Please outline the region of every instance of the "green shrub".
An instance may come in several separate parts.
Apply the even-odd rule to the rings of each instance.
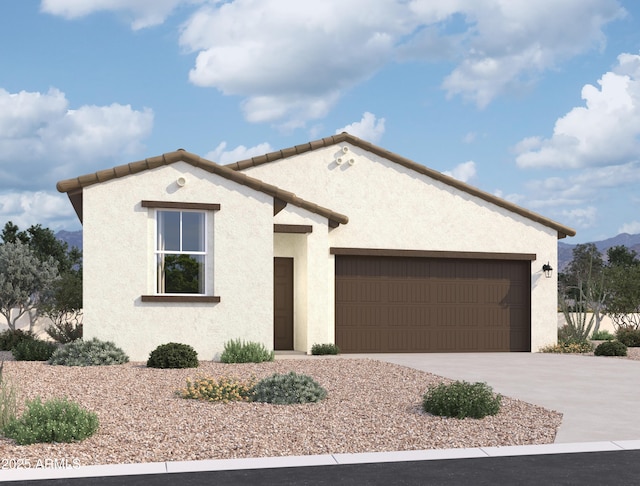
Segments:
[[[633,327],[628,327],[620,326],[616,332],[616,336],[617,340],[624,344],[628,347],[640,347],[640,329],[636,329]]]
[[[151,352],[147,362],[147,367],[158,368],[195,368],[199,365],[197,352],[190,345],[171,342],[159,346]]]
[[[12,353],[16,361],[48,361],[57,348],[56,344],[51,342],[35,339],[31,340],[27,339],[28,340],[23,340],[17,343],[12,350]]]
[[[66,321],[62,322],[55,322],[44,330],[48,335],[57,342],[64,344],[72,342],[82,338],[83,334],[83,324]]]
[[[36,337],[29,331],[23,331],[19,329],[15,330],[8,329],[0,333],[0,351],[11,351],[15,345],[22,341],[27,340],[32,340]]]
[[[40,398],[27,402],[25,411],[19,419],[14,418],[3,428],[4,436],[15,440],[18,445],[27,445],[36,443],[71,442],[84,440],[94,434],[98,428],[99,423],[97,415],[82,408],[76,403],[63,399],[55,399],[42,403]]]
[[[88,341],[78,340],[67,344],[57,349],[49,359],[49,363],[53,365],[78,366],[108,365],[121,364],[129,361],[128,357],[123,350],[116,346],[113,342],[107,341],[101,341],[94,338]]]
[[[596,332],[594,332],[591,338],[593,340],[605,340],[609,341],[614,339],[614,335],[613,335],[607,330],[599,330]]]
[[[210,401],[220,401],[224,402],[235,401],[245,401],[250,399],[253,382],[244,382],[234,378],[222,377],[218,378],[206,377],[201,377],[193,381],[189,378],[187,379],[186,386],[178,392],[182,398],[203,400]]]
[[[4,360],[0,365],[0,430],[3,430],[6,425],[12,420],[14,419],[17,413],[17,392],[15,387],[12,382],[3,376],[3,372]]]
[[[330,344],[313,344],[311,351],[312,355],[336,355],[340,352],[338,347],[334,344],[328,343]]]
[[[594,352],[596,356],[627,356],[627,346],[621,342],[613,340],[615,341],[607,341],[602,343],[597,346]]]
[[[550,345],[540,348],[539,352],[546,353],[588,353],[593,351],[593,343],[586,341],[581,342],[559,342],[558,344]]]
[[[225,343],[223,352],[221,355],[220,359],[222,363],[257,363],[274,360],[274,352],[266,349],[263,344],[254,342],[247,342],[238,340],[231,340]]]
[[[252,400],[258,402],[263,402],[282,405],[289,404],[315,403],[325,398],[327,394],[326,390],[310,377],[306,375],[291,372],[287,374],[275,374],[259,381],[252,389]]]
[[[457,381],[450,384],[443,383],[429,388],[423,397],[423,409],[427,412],[436,415],[462,419],[467,417],[476,418],[482,418],[488,415],[495,415],[500,411],[501,403],[501,395],[494,395],[492,388],[485,383],[476,382],[472,384],[465,381]]]

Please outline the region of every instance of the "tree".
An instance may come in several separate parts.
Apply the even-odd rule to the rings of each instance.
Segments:
[[[615,327],[631,327],[636,329],[640,328],[640,261],[637,257],[637,253],[623,246],[617,246],[609,249],[607,253],[609,261],[606,271],[607,277],[608,294],[605,303],[607,313],[611,318]]]
[[[593,243],[577,245],[573,250],[573,258],[567,268],[566,272],[559,274],[559,302],[572,338],[578,341],[586,340],[590,334],[598,331],[601,323],[607,291],[604,269],[604,263],[601,253]]]
[[[15,330],[16,321],[26,313],[31,316],[32,310],[36,315],[38,307],[48,293],[52,291],[54,283],[59,277],[56,263],[51,257],[44,261],[40,260],[31,248],[19,241],[6,242],[0,246],[0,315],[4,316],[8,326],[11,330]],[[30,319],[30,331],[32,331],[35,319]]]
[[[19,231],[18,226],[9,221],[5,225],[0,235],[4,243],[14,243],[18,241],[29,246],[40,260],[44,261],[51,257],[55,260],[59,272],[62,274],[78,267],[81,263],[82,254],[76,247],[69,249],[67,243],[57,239],[53,231],[48,228],[44,228],[39,224],[30,226],[26,231]]]
[[[32,328],[39,314],[44,314],[53,321],[53,333],[61,332],[74,336],[81,332],[82,300],[82,253],[76,247],[69,249],[67,243],[57,239],[53,231],[40,225],[33,225],[25,231],[20,231],[18,226],[9,221],[5,225],[0,235],[4,244],[14,244],[19,243],[28,247],[39,261],[45,263],[53,261],[60,276],[46,293],[39,294],[37,305],[29,309],[30,328]]]

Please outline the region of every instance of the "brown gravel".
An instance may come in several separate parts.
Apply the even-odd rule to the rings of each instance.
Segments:
[[[428,386],[446,380],[431,374],[379,361],[330,357],[278,360],[273,363],[228,365],[202,361],[198,369],[178,370],[148,369],[143,363],[79,368],[48,365],[44,363],[7,361],[4,365],[4,374],[18,384],[22,399],[68,397],[98,414],[101,425],[96,435],[80,443],[16,446],[12,440],[0,438],[0,457],[27,460],[32,463],[49,458],[76,460],[82,465],[323,454],[552,443],[561,421],[561,414],[505,397],[501,412],[492,418],[459,420],[432,416],[421,411],[421,398]],[[187,377],[210,376],[230,376],[242,379],[259,378],[292,370],[310,375],[328,390],[328,397],[319,404],[284,406],[255,403],[211,403],[179,398],[174,392],[184,386]]]

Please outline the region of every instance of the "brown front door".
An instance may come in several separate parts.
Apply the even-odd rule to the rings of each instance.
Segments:
[[[284,258],[276,257],[274,260],[274,350],[293,350],[293,258]]]

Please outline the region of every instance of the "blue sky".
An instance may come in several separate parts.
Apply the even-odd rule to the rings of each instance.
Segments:
[[[10,219],[22,228],[38,222],[53,229],[81,229],[67,197],[54,190],[56,181],[183,148],[222,164],[346,131],[427,166],[450,175],[578,230],[566,243],[600,240],[622,232],[640,233],[640,29],[640,4],[631,0],[310,0],[302,2],[295,0],[18,0],[0,2],[0,225]]]

